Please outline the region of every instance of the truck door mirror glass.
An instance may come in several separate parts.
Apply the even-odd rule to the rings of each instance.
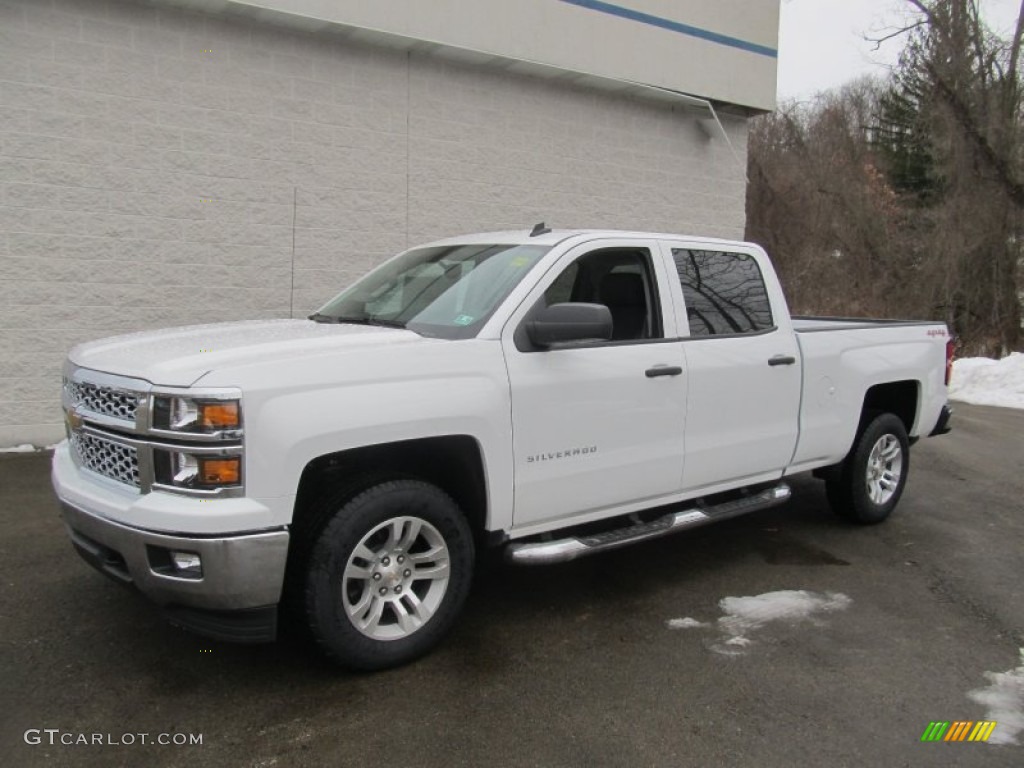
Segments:
[[[588,341],[606,341],[611,339],[613,334],[613,322],[611,313],[607,306],[601,304],[585,303],[557,303],[540,310],[527,324],[527,332],[531,341],[535,346],[546,348],[562,343]]]

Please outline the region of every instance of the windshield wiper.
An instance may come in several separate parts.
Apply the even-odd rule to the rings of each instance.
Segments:
[[[333,316],[316,313],[309,316],[309,319],[319,322],[367,325],[392,328],[406,329],[405,323],[397,321],[368,317],[346,316]]]

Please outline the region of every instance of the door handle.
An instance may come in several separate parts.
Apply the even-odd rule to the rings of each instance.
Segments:
[[[776,355],[768,360],[768,366],[791,365],[796,363],[796,358],[792,356],[780,355]]]
[[[682,374],[682,368],[677,366],[665,366],[663,365],[650,368],[645,371],[645,376],[649,378],[664,376],[674,376]]]

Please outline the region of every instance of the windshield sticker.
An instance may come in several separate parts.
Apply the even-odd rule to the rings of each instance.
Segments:
[[[530,265],[532,261],[531,257],[527,256],[517,256],[510,261],[510,266],[518,268]]]
[[[474,317],[469,315],[461,314],[454,319],[454,324],[461,326],[467,326],[473,323]]]

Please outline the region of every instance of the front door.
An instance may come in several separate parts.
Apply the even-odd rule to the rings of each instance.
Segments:
[[[502,340],[511,386],[515,482],[515,528],[539,526],[582,515],[600,518],[602,511],[632,502],[650,502],[679,490],[685,423],[686,384],[681,342],[666,339],[663,320],[671,310],[665,284],[665,266],[654,243],[649,241],[609,240],[572,249],[546,276],[505,327]],[[612,341],[603,343],[588,343],[548,349],[533,348],[523,330],[523,322],[535,308],[563,302],[605,303],[610,309],[615,327]]]

